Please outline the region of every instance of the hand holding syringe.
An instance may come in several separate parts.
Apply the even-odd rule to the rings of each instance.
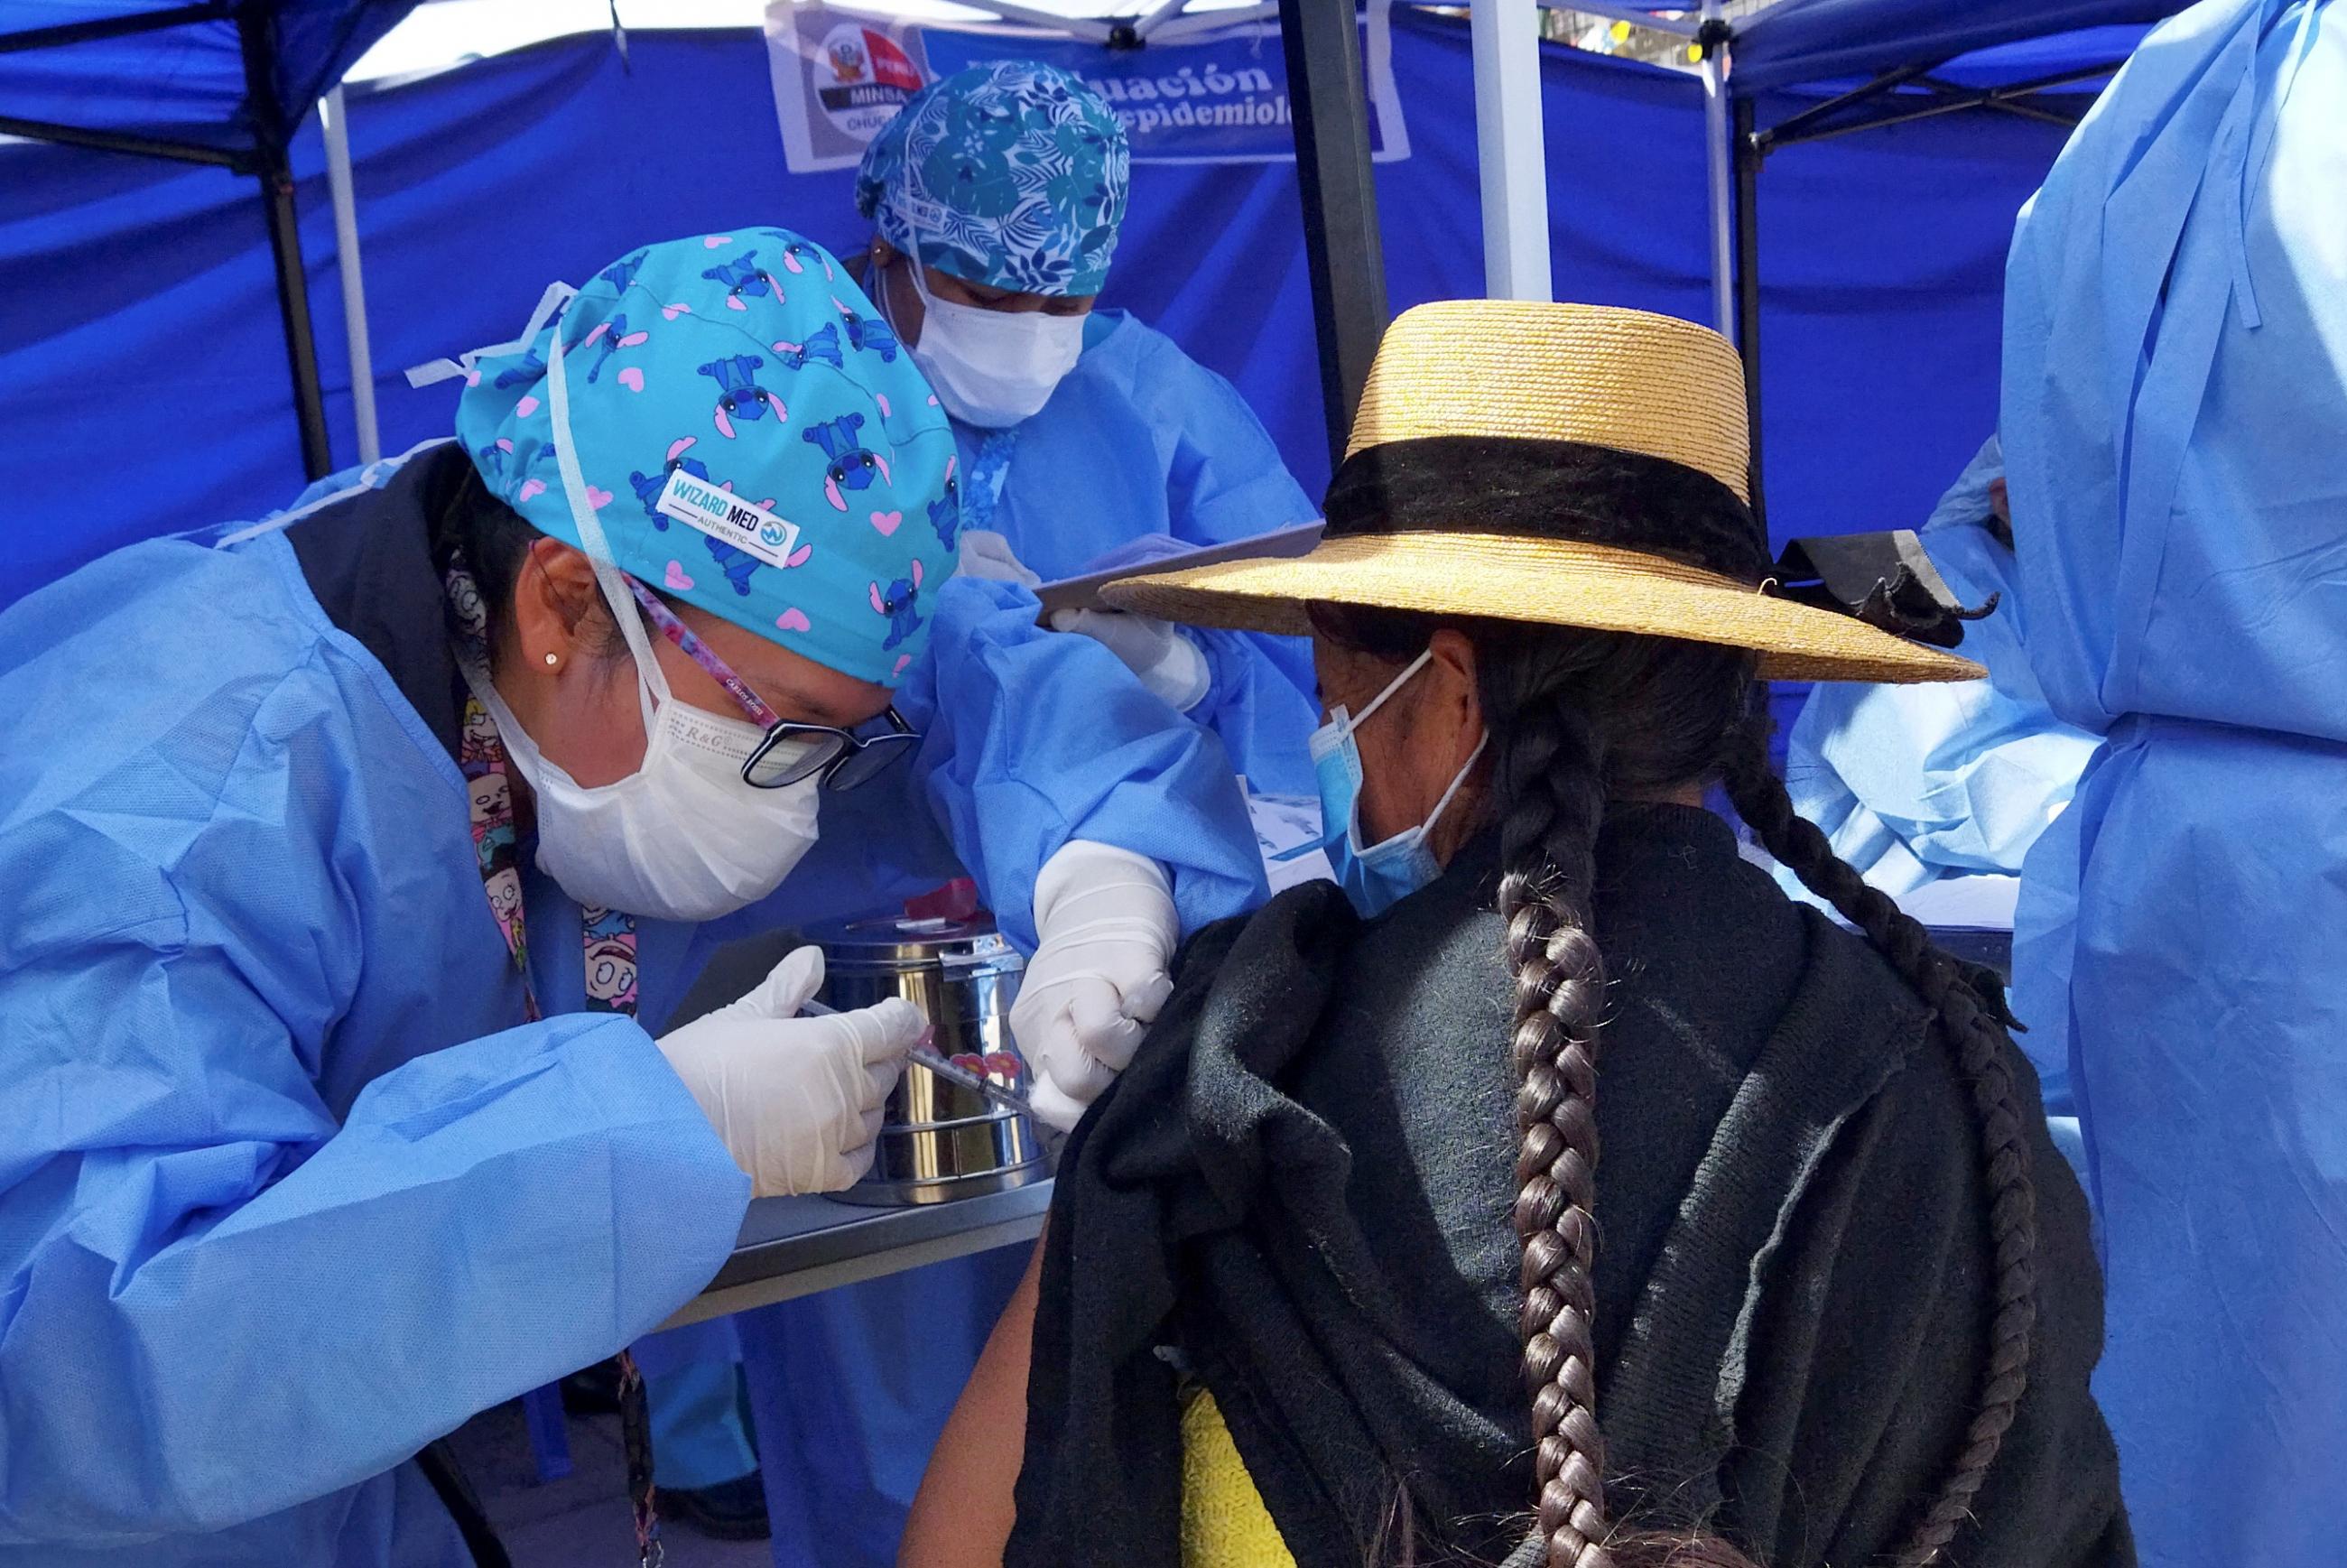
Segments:
[[[1032,1107],[1025,1095],[999,1084],[936,1050],[934,1043],[934,1025],[925,1028],[908,1052],[908,1059],[951,1083],[970,1090],[997,1106],[1023,1114],[1032,1114]],[[831,1014],[838,1010],[817,1000],[808,999],[803,1010],[812,1014]]]

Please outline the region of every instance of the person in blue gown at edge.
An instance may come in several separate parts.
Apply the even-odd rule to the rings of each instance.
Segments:
[[[2060,820],[2097,738],[2055,715],[2031,668],[1999,440],[1992,435],[1937,504],[1920,534],[1932,560],[1959,602],[1995,609],[1965,627],[1962,651],[1989,671],[1987,680],[1923,687],[1823,682],[1813,689],[1789,734],[1784,774],[1798,812],[1825,831],[1837,855],[1927,925],[2009,924],[2026,860],[2044,844],[2056,856],[2066,835]],[[2024,1013],[2018,1041],[2037,1070],[2054,1141],[2075,1166],[2083,1158],[2058,1021]],[[2016,974],[2067,957],[2047,943],[2017,946],[2012,959]],[[1788,896],[1812,899],[1788,870],[1771,866]]]
[[[1318,516],[1236,390],[1141,320],[1096,308],[1126,204],[1130,154],[1115,112],[1076,77],[1040,62],[1007,60],[938,79],[908,102],[867,149],[856,182],[856,207],[877,231],[852,266],[934,388],[956,434],[961,507],[956,541],[967,574],[1005,579],[1006,601],[1029,604],[1027,623],[1007,617],[999,631],[1026,658],[1067,640],[1032,624],[1032,602],[1017,588],[1309,522]],[[857,1568],[890,1563],[930,1450],[1021,1268],[1021,1249],[1004,1249],[794,1301],[740,1318],[779,1564]],[[1106,642],[1167,705],[1215,732],[1255,793],[1311,797],[1317,788],[1306,744],[1319,715],[1308,651],[1301,640],[1188,628],[1110,611],[1061,611],[1052,624]],[[1013,1025],[1030,1052],[1036,1023],[1031,973]],[[1067,1099],[1051,1118],[1071,1126],[1081,1106]],[[1104,1074],[1081,1086],[1083,1100],[1105,1085]]]
[[[553,287],[518,339],[465,357],[453,441],[421,449],[272,520],[140,543],[103,558],[0,612],[0,702],[15,727],[0,767],[0,1563],[449,1565],[474,1561],[456,1522],[463,1487],[432,1443],[478,1410],[617,1352],[699,1291],[727,1255],[751,1195],[839,1190],[868,1168],[882,1102],[922,1020],[907,1004],[830,1018],[795,1016],[822,980],[819,952],[793,953],[739,1000],[679,1029],[663,1021],[719,943],[821,915],[843,885],[935,878],[919,856],[968,868],[1034,963],[1038,993],[1087,1017],[1051,1040],[1097,1051],[1152,1013],[1178,932],[1259,898],[1262,872],[1226,756],[1088,638],[1065,637],[1031,666],[994,659],[984,640],[1002,584],[949,582],[950,554],[921,519],[948,496],[951,436],[910,361],[861,349],[819,364],[772,348],[873,312],[856,286],[749,289],[740,280],[788,251],[836,266],[794,233],[770,229],[700,236],[632,251],[573,294]],[[1003,718],[1037,671],[1085,688],[1081,733]],[[872,462],[852,492],[832,477],[843,433]]]
[[[2021,571],[2029,597],[2028,656],[2054,712],[2102,739],[2065,814],[2066,854],[2034,854],[2025,870],[2016,938],[2066,941],[2070,964],[2023,974],[2015,1011],[2063,1031],[2107,1278],[2107,1346],[2095,1385],[2119,1446],[2127,1500],[2150,1568],[2335,1565],[2347,1532],[2347,10],[2329,0],[2207,0],[2154,29],[2077,130],[2019,221],[2007,272],[2000,417]]]

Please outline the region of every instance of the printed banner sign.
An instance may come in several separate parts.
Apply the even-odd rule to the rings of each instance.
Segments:
[[[856,166],[873,135],[925,83],[972,66],[1015,58],[1044,60],[1083,77],[1119,114],[1137,163],[1286,162],[1295,158],[1286,62],[1276,23],[1248,23],[1126,49],[1032,27],[948,28],[812,0],[773,0],[765,17],[770,63],[788,168],[801,173]],[[1372,0],[1361,27],[1373,158],[1381,162],[1408,157],[1408,139],[1390,64],[1388,0]]]

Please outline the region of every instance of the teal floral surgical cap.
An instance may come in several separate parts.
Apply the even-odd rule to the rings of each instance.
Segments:
[[[1126,136],[1112,109],[1077,77],[1039,61],[1002,61],[940,77],[909,100],[868,147],[856,181],[857,208],[893,246],[957,278],[991,287],[1056,296],[1093,296],[1102,288],[1126,204],[1130,157]]]

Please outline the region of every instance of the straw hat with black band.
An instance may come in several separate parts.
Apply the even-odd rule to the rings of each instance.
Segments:
[[[1289,634],[1311,631],[1307,605],[1318,601],[1654,635],[1754,650],[1762,679],[1909,682],[1981,679],[1981,666],[1835,610],[1785,594],[1749,505],[1743,368],[1733,348],[1716,333],[1680,320],[1617,307],[1466,300],[1420,305],[1396,318],[1384,335],[1327,503],[1324,540],[1304,557],[1228,561],[1124,579],[1101,590],[1116,607],[1178,622]],[[1597,493],[1618,484],[1637,504],[1603,505]],[[1676,492],[1691,504],[1655,507],[1655,497]],[[1932,626],[1952,641],[1955,610]]]

